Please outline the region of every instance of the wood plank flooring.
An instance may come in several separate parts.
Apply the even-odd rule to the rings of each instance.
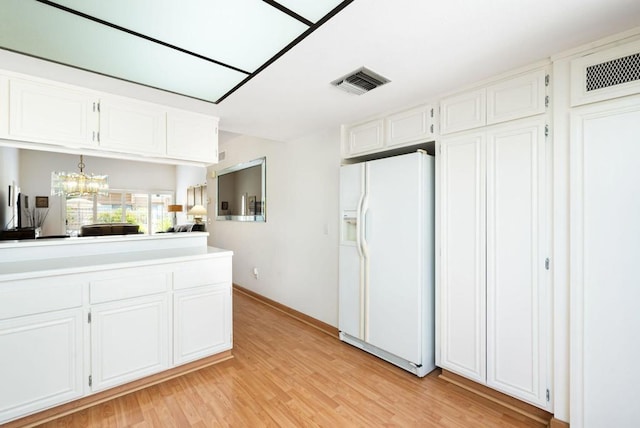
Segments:
[[[110,401],[47,423],[42,427],[366,427],[529,427],[544,426],[507,411],[502,407],[438,378],[436,371],[421,379],[313,328],[238,292],[234,292],[234,358],[224,362]]]

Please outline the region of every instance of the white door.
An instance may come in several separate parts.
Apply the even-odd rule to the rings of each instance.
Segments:
[[[167,113],[167,155],[171,157],[175,157],[203,162],[216,163],[218,159],[218,120],[216,117],[178,110],[169,110]]]
[[[344,165],[340,169],[340,190],[341,234],[339,250],[339,331],[359,339],[364,340],[364,262],[359,241],[360,232],[360,205],[364,190],[364,169],[363,164]]]
[[[100,147],[104,149],[152,155],[164,155],[166,151],[166,112],[157,105],[113,97],[103,97],[100,102]]]
[[[487,303],[487,385],[541,407],[546,407],[547,371],[547,319],[545,258],[547,254],[546,247],[546,221],[545,122],[541,119],[533,119],[490,128],[487,135]]]
[[[153,296],[119,301],[92,306],[91,338],[92,342],[91,349],[92,391],[98,391],[164,370],[169,367],[169,318],[167,306],[167,298],[165,293]]]
[[[214,354],[231,348],[231,289],[230,284],[223,284],[176,291],[174,295],[174,364],[178,365]]]
[[[571,427],[628,427],[637,426],[640,414],[636,393],[640,380],[640,344],[637,339],[640,328],[640,313],[637,306],[640,301],[640,271],[637,264],[640,251],[640,200],[638,193],[640,178],[638,163],[640,156],[640,96],[575,109],[571,118],[571,229],[570,233],[571,253],[571,332]]]
[[[353,126],[348,129],[345,154],[349,156],[349,157],[357,155],[371,152],[384,147],[384,135],[383,131],[384,127],[384,123],[382,119]]]
[[[429,183],[426,176],[426,162],[433,160],[420,152],[368,162],[366,166],[367,195],[365,199],[364,232],[364,245],[368,254],[368,284],[366,288],[366,341],[379,348],[412,362],[420,363],[422,359],[422,348],[424,328],[423,321],[424,294],[427,279],[425,270],[426,258],[425,252],[428,224],[425,219],[427,198],[426,188]]]
[[[9,79],[9,136],[18,140],[25,140],[46,143],[53,143],[76,147],[96,145],[98,140],[94,140],[98,124],[98,112],[93,110],[97,102],[97,97],[92,97],[85,93],[68,88],[17,79]]]
[[[439,164],[440,190],[440,269],[437,287],[439,307],[439,322],[440,366],[479,382],[485,382],[486,354],[486,279],[485,169],[485,131],[442,139]]]
[[[0,423],[30,413],[81,397],[84,392],[85,379],[83,371],[83,310],[78,308],[22,317],[0,321],[0,377],[2,386],[0,388]]]

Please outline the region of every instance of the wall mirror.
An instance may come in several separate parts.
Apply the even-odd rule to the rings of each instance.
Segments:
[[[238,164],[217,172],[217,189],[216,220],[266,222],[266,156],[246,163]]]

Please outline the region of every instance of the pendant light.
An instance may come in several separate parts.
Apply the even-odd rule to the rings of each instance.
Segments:
[[[80,161],[78,165],[80,172],[52,172],[51,177],[51,195],[58,196],[74,197],[92,195],[109,195],[108,175],[104,175],[84,174],[85,165],[83,161],[83,155],[80,155]]]

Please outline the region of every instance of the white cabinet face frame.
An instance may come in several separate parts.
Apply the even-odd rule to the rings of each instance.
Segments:
[[[440,349],[440,366],[479,382],[484,382],[486,377],[486,327],[485,323],[486,301],[486,268],[485,181],[486,169],[485,150],[486,138],[484,132],[477,132],[443,139],[440,143],[439,170],[440,183],[439,188],[440,271],[436,287],[440,325],[438,330]]]
[[[482,88],[443,99],[440,104],[440,118],[441,122],[440,131],[442,135],[448,134],[480,127],[486,125],[486,89]]]
[[[98,126],[97,97],[65,87],[59,87],[54,85],[9,78],[9,124],[8,134],[12,138],[49,144],[53,143],[71,147],[97,147],[97,130]]]
[[[3,385],[0,389],[0,423],[49,407],[79,398],[84,394],[85,379],[83,354],[84,350],[84,311],[78,308],[0,321],[0,369],[0,377]]]
[[[640,321],[637,308],[640,297],[640,276],[637,264],[637,256],[640,252],[640,222],[640,204],[637,197],[637,184],[640,180],[640,171],[637,166],[640,150],[638,139],[640,132],[640,96],[635,96],[581,107],[571,112],[570,171],[570,248],[570,368],[570,410],[572,427],[629,426],[630,421],[636,421],[638,413],[635,397],[640,374],[637,368],[640,346],[637,339],[637,332]]]
[[[549,383],[547,362],[549,357],[547,347],[550,335],[546,308],[550,307],[547,296],[548,273],[545,269],[545,257],[549,254],[546,241],[547,209],[546,146],[544,117],[510,123],[489,128],[487,132],[487,385],[544,408],[551,406],[546,397],[546,388]]]

